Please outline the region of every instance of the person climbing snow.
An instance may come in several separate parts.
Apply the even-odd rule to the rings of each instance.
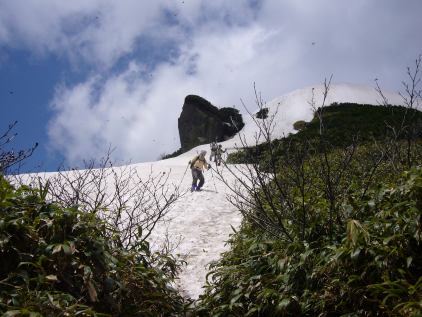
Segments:
[[[218,166],[220,166],[222,161],[222,154],[226,152],[226,150],[223,150],[222,146],[220,143],[217,148],[215,156],[216,160],[215,161]]]
[[[189,163],[191,168],[193,181],[192,180],[192,184],[191,191],[200,191],[202,186],[204,185],[205,180],[203,174],[204,167],[205,168],[209,169],[211,167],[207,162],[205,158],[206,152],[205,150],[202,150],[199,155],[195,156]],[[199,184],[198,182],[199,179]]]
[[[213,157],[215,162],[216,160],[216,153],[218,149],[217,143],[218,142],[214,141],[210,144],[211,152],[210,156],[209,161],[212,162]]]

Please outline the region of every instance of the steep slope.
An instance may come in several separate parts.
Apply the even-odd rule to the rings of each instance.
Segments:
[[[273,138],[280,138],[290,133],[294,133],[293,123],[300,120],[309,121],[313,118],[313,110],[310,104],[313,98],[316,107],[322,106],[323,100],[324,85],[316,85],[294,91],[265,103],[263,106],[269,109],[268,116],[275,116],[273,134]],[[332,84],[330,88],[324,105],[329,105],[335,102],[340,103],[345,102],[363,104],[380,105],[382,98],[373,87],[353,84]],[[254,145],[256,141],[257,128],[251,116],[244,117],[245,127],[241,130],[239,134],[244,137],[248,145]],[[402,98],[396,93],[388,92],[383,92],[390,104],[397,105],[401,105],[403,102]],[[222,143],[226,148],[233,148],[240,145],[239,138],[237,137]],[[252,107],[248,111],[257,112]]]
[[[206,191],[199,193],[190,193],[181,198],[176,204],[165,222],[161,224],[155,234],[155,243],[159,243],[161,237],[166,232],[175,239],[181,238],[180,246],[175,250],[185,257],[188,264],[180,277],[180,286],[190,297],[197,298],[205,281],[206,271],[206,264],[210,261],[218,258],[219,254],[225,249],[224,244],[232,230],[231,225],[235,228],[240,224],[241,217],[235,209],[225,198],[227,191],[224,185],[209,171],[205,172],[206,182],[205,187]],[[293,123],[299,120],[310,120],[313,116],[313,111],[309,103],[314,95],[314,102],[317,107],[322,104],[323,85],[317,85],[312,87],[296,90],[286,95],[276,98],[263,106],[269,109],[268,116],[275,116],[275,126],[273,137],[278,138],[294,131]],[[345,84],[331,86],[327,100],[326,105],[336,102],[347,102],[365,104],[379,104],[380,97],[373,87]],[[197,147],[175,158],[152,163],[153,168],[171,168],[174,177],[182,179],[187,163],[191,158],[202,150],[209,151],[209,144]],[[244,118],[245,126],[234,138],[221,143],[223,147],[232,151],[241,145],[240,136],[250,145],[255,144],[258,127],[251,116]],[[398,94],[386,92],[385,94],[391,104],[399,104],[403,101]],[[188,188],[191,180],[189,169],[183,179],[182,187]],[[229,181],[233,181],[229,175],[225,175]]]
[[[188,263],[181,273],[179,286],[183,293],[192,298],[196,298],[202,293],[201,289],[205,282],[205,277],[207,272],[206,267],[210,261],[217,260],[220,254],[226,250],[225,242],[232,231],[231,226],[236,228],[240,225],[241,219],[240,213],[226,200],[227,188],[216,176],[215,171],[211,170],[203,172],[206,180],[203,191],[192,193],[186,190],[185,194],[178,200],[162,222],[158,225],[152,236],[151,242],[155,247],[159,247],[166,235],[170,236],[170,240],[176,247],[174,252]],[[172,181],[176,184],[181,184],[181,190],[190,188],[192,178],[187,163],[195,154],[193,150],[176,158],[158,162],[152,165],[155,170],[162,169],[171,170]],[[149,164],[137,164],[138,171],[147,173],[152,168]],[[226,175],[230,182],[230,175]]]
[[[170,174],[169,181],[182,189],[186,189],[184,194],[174,205],[163,221],[157,225],[151,239],[151,244],[157,248],[165,241],[167,236],[175,247],[175,252],[187,261],[187,265],[181,273],[179,287],[188,296],[195,298],[202,292],[201,288],[205,281],[205,277],[207,273],[206,266],[209,262],[218,258],[220,253],[225,250],[225,242],[232,231],[232,227],[237,228],[241,221],[241,214],[225,199],[229,191],[224,184],[217,179],[215,173],[211,170],[205,172],[206,181],[203,192],[190,193],[186,190],[190,188],[191,178],[188,162],[200,151],[204,149],[208,151],[207,158],[209,154],[209,145],[205,144],[197,147],[177,157],[160,161],[133,164],[139,175],[143,175],[147,178],[151,172],[165,172]],[[309,103],[313,96],[317,107],[321,105],[322,99],[323,86],[319,85],[297,90],[273,100],[263,106],[269,109],[269,116],[274,115],[276,125],[272,136],[276,138],[293,132],[293,123],[299,120],[309,121],[314,114]],[[336,102],[347,102],[369,104],[379,104],[380,97],[372,87],[344,84],[331,86],[326,105]],[[224,147],[232,151],[241,144],[239,137],[243,137],[249,145],[255,144],[258,129],[252,117],[245,117],[245,126],[234,138],[221,143]],[[391,104],[401,104],[401,99],[399,95],[392,93],[385,93]],[[226,174],[227,181],[232,182],[234,178]],[[51,172],[46,177],[52,176]]]

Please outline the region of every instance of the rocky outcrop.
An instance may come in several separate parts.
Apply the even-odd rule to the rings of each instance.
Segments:
[[[219,109],[203,98],[195,95],[188,95],[185,99],[181,114],[178,120],[178,127],[182,151],[188,150],[198,145],[215,141],[220,142],[229,139],[242,129],[244,125],[242,117],[238,110],[233,108],[228,107]]]

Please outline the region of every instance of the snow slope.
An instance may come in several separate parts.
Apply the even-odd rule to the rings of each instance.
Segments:
[[[177,202],[163,223],[158,226],[153,238],[153,243],[158,244],[166,232],[176,241],[181,241],[175,252],[183,255],[188,263],[180,276],[180,288],[190,297],[197,298],[201,292],[201,287],[205,284],[206,266],[210,261],[218,259],[220,253],[226,250],[225,242],[232,231],[231,226],[237,228],[241,221],[241,215],[226,201],[227,188],[208,170],[205,174],[206,182],[204,187],[206,191],[197,193],[188,193]],[[309,103],[313,93],[316,107],[322,104],[323,85],[318,85],[297,90],[266,103],[265,107],[269,108],[269,115],[275,115],[276,126],[274,132],[274,137],[281,137],[293,131],[293,123],[299,120],[308,121],[312,119],[313,112]],[[345,84],[331,85],[325,105],[335,102],[348,102],[377,105],[381,99],[373,87]],[[191,180],[190,171],[182,178],[188,161],[203,149],[209,151],[209,145],[205,144],[197,147],[175,158],[149,163],[136,164],[137,168],[147,173],[151,166],[155,169],[171,169],[174,181],[183,179],[182,187],[189,188]],[[244,138],[248,144],[255,144],[255,137],[258,129],[251,117],[244,118],[245,126],[239,134]],[[224,148],[233,149],[240,146],[239,137],[235,136],[234,138],[221,143]],[[401,104],[403,99],[397,94],[384,92],[390,103],[395,104]],[[227,177],[228,181],[233,181],[228,174]]]
[[[238,228],[241,221],[241,214],[225,199],[228,189],[215,176],[211,170],[205,172],[206,180],[203,192],[185,193],[174,205],[163,221],[157,226],[151,238],[151,245],[159,246],[164,240],[167,233],[170,238],[170,241],[177,246],[174,251],[188,262],[180,275],[179,287],[188,296],[195,299],[201,294],[207,272],[206,267],[210,261],[218,259],[220,254],[228,248],[225,244],[233,227]],[[312,117],[312,110],[309,103],[312,97],[312,89],[314,89],[315,106],[321,106],[323,85],[315,86],[297,90],[268,102],[265,106],[269,108],[269,115],[275,114],[276,122],[274,137],[281,137],[293,131],[293,122],[300,120],[309,121]],[[139,175],[149,175],[151,171],[158,172],[170,172],[170,183],[181,184],[181,188],[190,188],[191,178],[190,171],[187,167],[188,161],[203,149],[209,151],[209,144],[197,147],[175,158],[154,162],[142,163],[131,165],[138,170]],[[379,104],[380,97],[372,87],[344,84],[332,85],[326,103],[327,105],[333,102],[350,102],[372,104]],[[240,133],[246,140],[248,144],[254,144],[257,127],[251,118],[244,118],[245,126]],[[222,143],[224,148],[233,149],[240,144],[238,135],[232,139]],[[391,104],[399,104],[403,101],[397,94],[385,92]],[[227,175],[227,181],[233,181],[233,178]]]
[[[279,138],[294,132],[293,123],[300,120],[309,121],[313,118],[313,112],[310,103],[314,95],[315,106],[318,107],[322,105],[323,99],[324,86],[320,84],[293,91],[285,95],[278,97],[264,105],[269,109],[268,117],[275,114],[275,128],[273,134],[273,138]],[[353,84],[337,84],[331,85],[324,105],[329,105],[335,102],[346,102],[364,104],[380,105],[382,99],[373,87]],[[255,144],[256,125],[250,116],[245,118],[245,126],[240,133],[244,136],[249,144]],[[387,92],[383,92],[390,104],[399,105],[403,103],[402,99],[397,93]],[[239,144],[239,138],[234,138],[223,143],[224,147],[231,148]],[[248,110],[254,112],[253,108]]]
[[[162,222],[157,227],[152,236],[151,245],[159,246],[167,232],[171,238],[171,242],[178,244],[174,252],[187,261],[187,265],[180,274],[179,287],[184,294],[192,298],[197,298],[202,292],[201,288],[205,284],[206,268],[208,263],[219,258],[220,253],[227,249],[225,242],[232,231],[231,226],[236,228],[240,225],[241,217],[239,213],[226,199],[227,190],[224,185],[216,176],[212,169],[204,172],[206,182],[201,192],[188,192],[178,200]],[[188,162],[196,153],[188,153],[173,159],[152,163],[154,169],[171,169],[172,178],[176,183],[183,179],[181,188],[189,189],[192,180],[189,168],[183,178]],[[137,169],[147,168],[146,173],[149,169],[148,164],[138,164]]]

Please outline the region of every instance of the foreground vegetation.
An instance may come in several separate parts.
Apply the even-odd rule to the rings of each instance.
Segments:
[[[230,157],[232,162],[249,163],[252,167],[232,173],[243,174],[238,179],[244,192],[233,186],[232,203],[236,205],[245,217],[240,231],[233,233],[229,241],[231,248],[220,260],[211,264],[205,293],[198,302],[197,314],[201,316],[422,316],[422,167],[421,124],[422,113],[402,107],[380,107],[347,104],[324,107],[322,117],[316,112],[313,122],[303,124],[300,133],[278,140],[268,140],[259,146],[246,149]],[[271,127],[263,125],[263,135]],[[324,120],[323,130],[320,121]]]
[[[200,302],[199,314],[205,316],[387,316],[420,316],[422,312],[422,221],[421,217],[422,203],[422,168],[416,168],[403,174],[396,184],[381,182],[369,190],[364,199],[356,203],[355,196],[361,194],[356,188],[345,197],[341,208],[352,217],[346,220],[344,226],[339,226],[335,241],[330,242],[327,236],[319,235],[329,228],[324,228],[327,224],[319,214],[326,212],[327,205],[321,197],[312,211],[316,220],[308,225],[309,235],[316,238],[304,240],[296,239],[292,242],[275,238],[248,221],[230,238],[231,250],[219,261],[212,264],[208,287]],[[287,228],[294,236],[294,226],[287,224]]]
[[[231,249],[218,261],[211,264],[205,292],[189,310],[186,301],[172,286],[180,264],[170,255],[151,252],[143,231],[149,227],[119,229],[106,217],[100,217],[96,210],[101,210],[104,202],[92,203],[93,213],[89,204],[81,204],[83,191],[79,189],[77,199],[62,199],[67,185],[58,186],[53,179],[34,188],[26,186],[15,188],[3,176],[0,180],[0,312],[6,316],[191,316],[420,316],[422,312],[422,169],[418,163],[422,161],[421,128],[419,119],[405,124],[406,130],[389,123],[390,128],[378,134],[369,129],[382,125],[373,124],[377,114],[365,115],[366,111],[377,107],[351,105],[343,113],[340,106],[324,109],[332,121],[324,127],[332,129],[327,137],[318,133],[320,126],[317,121],[306,124],[297,135],[265,143],[259,147],[247,149],[231,159],[250,163],[248,171],[235,174],[251,178],[243,186],[247,196],[234,189],[232,201],[244,215],[242,227],[230,237]],[[343,124],[351,113],[357,113],[361,127],[359,139],[351,136],[350,125]],[[388,114],[383,120],[391,119],[391,113],[404,113],[405,108],[377,108]],[[334,139],[333,133],[345,136]],[[419,118],[420,112],[415,112],[414,118]],[[77,174],[74,179],[86,179]],[[55,196],[54,202],[46,200]]]
[[[172,257],[150,252],[148,242],[138,243],[128,251],[119,244],[117,234],[110,240],[110,228],[93,213],[80,211],[77,205],[73,207],[64,207],[60,204],[47,202],[48,187],[37,190],[24,186],[15,188],[0,175],[0,313],[6,316],[146,316],[162,316],[181,315],[184,309],[184,300],[172,286],[177,270],[177,263]]]
[[[170,191],[166,185],[168,176],[151,176],[144,182],[133,170],[93,169],[63,173],[44,182],[40,180],[37,189],[26,186],[14,187],[0,174],[0,313],[9,316],[224,316],[422,316],[422,154],[422,113],[414,108],[422,97],[422,91],[417,89],[421,57],[416,61],[415,73],[408,72],[412,84],[404,85],[407,96],[403,95],[405,107],[346,104],[314,108],[314,119],[309,123],[296,123],[299,133],[277,140],[271,140],[273,118],[258,99],[260,114],[256,122],[265,141],[259,146],[247,147],[230,157],[230,161],[247,165],[225,165],[225,173],[231,173],[239,182],[235,185],[225,182],[232,194],[229,199],[244,216],[241,228],[232,234],[229,242],[231,249],[211,265],[204,294],[188,309],[186,301],[172,286],[180,264],[168,253],[151,253],[147,240],[158,221],[178,196],[178,191]],[[11,167],[16,158],[3,154],[4,166]],[[108,197],[105,185],[110,177],[115,193]],[[330,85],[325,83],[324,101]],[[129,207],[129,197],[136,203]],[[222,182],[225,176],[217,171]]]

